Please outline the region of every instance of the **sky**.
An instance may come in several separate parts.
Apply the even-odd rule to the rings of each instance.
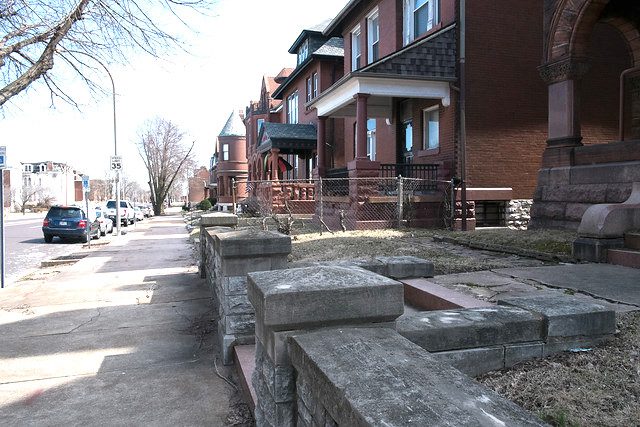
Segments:
[[[135,146],[139,133],[146,121],[158,117],[172,121],[185,133],[187,141],[195,141],[194,153],[197,165],[208,167],[216,138],[232,111],[243,109],[249,102],[259,97],[262,75],[274,76],[284,67],[294,67],[296,58],[287,52],[302,30],[334,17],[348,0],[221,0],[207,16],[188,16],[188,24],[198,33],[182,33],[190,53],[176,51],[160,59],[141,54],[129,58],[127,65],[106,64],[114,79],[116,92],[117,152],[123,159],[123,173],[130,179],[143,184],[147,181],[145,169]],[[111,85],[105,73],[98,68],[93,78],[107,91],[92,98],[82,84],[74,83],[73,92],[83,102],[80,111],[58,100],[52,109],[49,93],[42,84],[12,99],[0,112],[0,146],[6,146],[8,167],[19,167],[21,162],[34,162],[50,161],[66,163],[91,178],[105,178],[109,172],[109,161],[114,149]]]

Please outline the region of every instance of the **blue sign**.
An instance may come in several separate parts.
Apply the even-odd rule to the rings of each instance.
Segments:
[[[82,185],[83,189],[85,192],[89,192],[90,191],[89,180],[89,176],[83,176],[82,179]]]

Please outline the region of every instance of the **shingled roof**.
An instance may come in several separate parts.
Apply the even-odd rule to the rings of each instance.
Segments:
[[[246,129],[244,124],[240,116],[237,111],[233,111],[230,115],[227,121],[222,130],[218,136],[221,137],[242,136],[246,136]]]
[[[319,48],[312,53],[315,56],[327,56],[344,57],[344,42],[342,38],[338,37],[333,37],[328,40]]]
[[[264,152],[274,148],[278,148],[283,152],[292,152],[313,150],[316,146],[317,136],[317,132],[315,126],[306,124],[289,124],[265,122],[261,129],[259,136],[260,144],[258,148],[258,152]]]

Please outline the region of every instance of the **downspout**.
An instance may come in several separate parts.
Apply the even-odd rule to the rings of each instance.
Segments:
[[[620,78],[620,82],[619,111],[619,140],[624,142],[624,129],[625,125],[624,114],[625,88],[625,78],[629,75],[640,71],[640,66],[636,66],[625,70],[621,73]]]
[[[462,220],[461,225],[462,231],[467,231],[467,193],[466,170],[466,79],[466,71],[465,67],[466,57],[466,47],[465,43],[466,35],[466,4],[465,0],[460,0],[460,50],[459,54],[460,72],[460,143],[461,169],[461,192]]]

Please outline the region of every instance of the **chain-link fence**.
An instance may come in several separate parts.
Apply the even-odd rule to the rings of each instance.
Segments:
[[[247,184],[246,196],[238,194],[240,211],[246,215],[262,217],[305,217],[308,222],[314,222],[324,230],[334,231],[408,227],[439,228],[449,228],[451,224],[451,182],[433,180],[397,177],[393,178],[373,177],[371,178],[331,178],[307,180],[252,181]]]

